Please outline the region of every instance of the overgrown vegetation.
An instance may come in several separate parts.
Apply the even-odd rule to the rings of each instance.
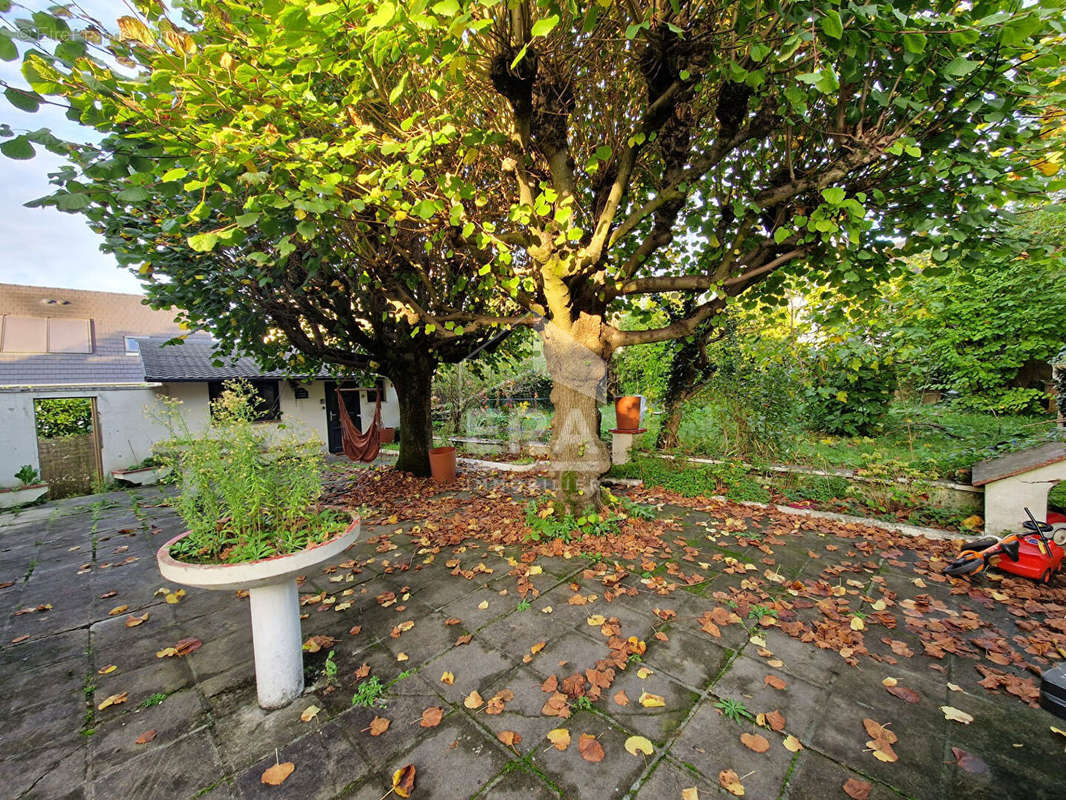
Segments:
[[[160,460],[170,468],[171,478],[181,486],[175,504],[190,533],[171,548],[176,558],[202,562],[243,562],[293,552],[326,539],[347,527],[348,518],[338,512],[315,507],[322,493],[323,455],[319,441],[291,433],[276,441],[268,441],[269,431],[255,423],[255,390],[245,382],[232,382],[213,405],[211,427],[202,435],[191,435],[175,406],[169,407],[167,417],[173,437],[160,447]]]
[[[93,428],[92,417],[92,402],[90,398],[41,398],[34,403],[36,432],[38,436],[44,439],[53,439],[79,435],[91,432]]]

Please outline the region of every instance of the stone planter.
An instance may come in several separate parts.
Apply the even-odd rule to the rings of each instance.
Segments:
[[[10,488],[0,488],[0,509],[13,508],[33,502],[44,496],[49,490],[48,485],[44,483]]]
[[[357,540],[360,532],[360,521],[357,516],[346,531],[326,541],[295,553],[250,562],[231,564],[196,564],[178,561],[170,555],[170,547],[189,534],[182,532],[157,550],[157,562],[164,579],[192,587],[222,591],[249,590],[250,609],[258,701],[261,707],[268,710],[284,707],[301,695],[304,685],[300,609],[296,578],[339,554]]]
[[[114,480],[140,486],[157,484],[167,474],[168,468],[160,466],[128,470],[112,470],[110,473]]]

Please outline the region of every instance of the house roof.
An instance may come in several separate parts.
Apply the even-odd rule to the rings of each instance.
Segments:
[[[193,382],[229,380],[242,378],[251,379],[279,379],[296,377],[287,372],[264,370],[252,357],[229,356],[217,354],[215,350],[216,342],[208,336],[187,337],[182,343],[167,345],[173,339],[153,337],[137,337],[145,380],[153,382]],[[314,379],[330,379],[331,375],[323,373],[304,377]]]
[[[1066,460],[1066,444],[1059,442],[1053,442],[980,462],[972,468],[972,485],[976,487],[1017,475]]]

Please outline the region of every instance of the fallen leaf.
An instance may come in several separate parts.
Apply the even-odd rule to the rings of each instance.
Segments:
[[[409,798],[414,788],[416,769],[413,764],[409,764],[395,771],[392,778],[393,790],[398,797],[403,798]]]
[[[370,674],[371,670],[370,666],[364,662],[355,670],[354,675],[355,680],[361,680],[366,677]]]
[[[872,786],[869,782],[855,778],[848,778],[843,785],[843,789],[846,794],[854,800],[868,800]]]
[[[984,774],[989,772],[989,766],[981,758],[962,749],[957,747],[952,747],[952,753],[955,757],[957,766],[964,771],[973,774]]]
[[[459,646],[468,644],[472,639],[472,634],[466,634],[458,637],[455,643],[455,646]]]
[[[453,685],[455,679],[453,673],[449,671],[443,671],[440,681],[446,685]]]
[[[951,706],[941,706],[940,709],[943,713],[946,719],[964,724],[969,724],[974,720],[973,716],[965,712]]]
[[[778,690],[785,690],[787,683],[779,677],[773,675],[767,675],[764,679],[764,684]]]
[[[541,641],[531,646],[530,651],[530,655],[535,655],[539,653],[546,645],[546,641]]]
[[[556,750],[561,751],[565,751],[571,743],[571,736],[568,729],[557,728],[550,731],[546,734],[546,738],[549,740]]]
[[[388,730],[390,723],[390,719],[375,716],[371,722],[369,728],[370,735],[375,736],[379,736]]]
[[[497,733],[497,737],[504,745],[514,748],[519,742],[520,744],[522,738],[520,734],[511,730],[505,730]]]
[[[113,608],[108,612],[108,616],[115,616],[125,612],[129,609],[128,605],[121,605]]]
[[[322,709],[316,705],[312,704],[303,711],[300,716],[300,720],[303,722],[309,722],[315,718]]]
[[[202,645],[202,641],[197,638],[192,637],[188,637],[177,642],[174,646],[179,656],[185,656],[199,649]]]
[[[783,714],[778,710],[776,710],[765,714],[766,720],[769,726],[773,731],[778,732],[782,731],[786,724],[786,720]]]
[[[641,666],[637,671],[637,675],[641,680],[645,679],[654,674],[654,671],[647,667]]]
[[[269,785],[276,786],[280,785],[291,775],[295,768],[293,762],[285,762],[276,764],[264,771],[261,777],[261,783]]]
[[[13,644],[17,644],[26,641],[30,638],[30,634],[22,634],[24,635],[17,636],[12,639],[10,643]]]
[[[156,736],[158,732],[154,729],[150,729],[141,734],[134,742],[139,745],[150,743]]]
[[[720,771],[718,775],[719,784],[732,794],[739,797],[744,795],[745,791],[736,772],[731,769]]]
[[[472,690],[468,696],[464,700],[464,706],[471,710],[479,708],[484,702],[482,697],[477,690]]]
[[[699,793],[697,787],[689,787],[682,790],[681,794],[682,800],[699,800]]]
[[[481,610],[483,610],[488,609],[489,605],[488,601],[486,600],[478,604],[477,608]]]
[[[126,620],[124,625],[128,628],[135,627],[144,623],[149,619],[149,612],[145,612],[142,616],[138,617],[131,614]]]
[[[642,736],[638,736],[634,735],[627,738],[624,745],[624,749],[632,755],[637,756],[641,754],[650,755],[654,754],[654,747],[650,740]]]
[[[782,743],[784,747],[789,751],[795,753],[802,749],[802,743],[793,735],[787,735]]]
[[[888,692],[901,699],[909,703],[918,703],[920,700],[920,695],[915,691],[907,687],[901,686],[890,686],[886,688]]]
[[[440,724],[443,717],[443,710],[441,707],[433,706],[424,710],[420,722],[420,727],[426,728],[435,727]]]
[[[891,744],[898,741],[897,735],[886,726],[869,718],[863,718],[863,725],[868,735],[873,739],[882,739]]]
[[[323,635],[317,635],[311,637],[303,643],[303,650],[307,652],[314,653],[318,652],[323,649],[328,649],[332,647],[336,641],[334,637]]]
[[[764,737],[758,734],[743,733],[740,738],[742,743],[749,749],[757,753],[763,753],[770,749],[770,742]]]
[[[596,627],[602,626],[606,622],[606,618],[602,615],[591,615],[593,616],[588,617],[586,621],[589,626]]]
[[[105,675],[113,672],[118,669],[116,665],[111,664],[103,667],[98,670],[98,674]]]
[[[625,690],[618,690],[613,696],[613,702],[622,707],[628,706],[630,702]]]
[[[895,678],[890,676],[886,677],[882,680],[882,685],[888,688],[896,686],[898,684],[898,680]]]
[[[641,705],[647,708],[664,707],[665,705],[665,699],[661,696],[645,692],[642,693],[638,700]]]
[[[541,713],[546,716],[557,716],[563,718],[569,718],[570,712],[566,696],[560,692],[556,692],[549,697],[542,708]]]
[[[405,652],[401,652],[396,655],[396,661],[400,662],[404,662],[409,660],[409,656]]]
[[[605,756],[605,751],[594,735],[588,734],[582,734],[579,739],[578,748],[580,754],[583,759],[591,763],[597,763],[603,760]]]
[[[123,692],[109,696],[102,701],[98,706],[98,710],[103,710],[111,706],[121,704],[127,702],[128,696],[128,692],[124,691]]]

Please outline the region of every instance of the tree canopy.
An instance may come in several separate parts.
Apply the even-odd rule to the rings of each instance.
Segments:
[[[503,295],[518,311],[468,310],[450,299],[432,308],[397,284],[389,301],[420,332],[459,335],[478,329],[524,324],[542,329],[556,410],[552,449],[568,505],[594,503],[608,454],[598,438],[597,398],[614,348],[687,336],[746,291],[777,297],[789,272],[818,276],[850,293],[868,294],[912,252],[929,252],[936,263],[963,256],[994,223],[998,206],[1060,186],[1054,131],[1061,127],[1063,23],[1059,0],[1028,4],[991,0],[966,5],[928,0],[890,3],[782,2],[519,2],[442,0],[323,2],[190,3],[178,25],[159,3],[143,3],[109,35],[96,21],[82,20],[72,34],[62,14],[37,14],[0,38],[0,57],[12,57],[14,40],[24,40],[23,71],[33,92],[13,92],[25,107],[59,96],[77,120],[133,144],[129,155],[109,160],[122,202],[137,203],[161,185],[199,199],[162,222],[199,252],[240,245],[243,269],[265,276],[304,246],[369,235],[447,257],[468,281],[453,298],[476,290]],[[666,325],[620,330],[612,316],[657,291],[693,296],[689,314]],[[94,215],[93,183],[72,179],[54,203]],[[45,133],[15,135],[0,147],[9,156],[26,158]],[[76,161],[90,179],[95,157],[80,149]]]

